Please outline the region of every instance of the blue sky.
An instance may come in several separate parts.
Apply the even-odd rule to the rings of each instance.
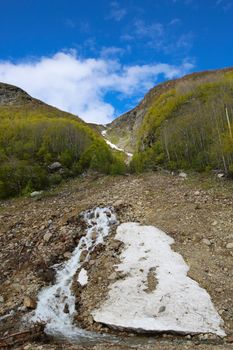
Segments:
[[[233,57],[233,0],[109,0],[35,0],[0,0],[0,81],[11,83],[20,86],[34,96],[60,108],[73,112],[88,121],[106,123],[121,113],[135,106],[149,88],[164,80],[176,77],[190,72],[231,66]]]

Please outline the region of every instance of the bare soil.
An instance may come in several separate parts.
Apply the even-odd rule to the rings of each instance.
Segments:
[[[153,336],[157,344],[150,344],[151,336],[140,345],[135,344],[135,340],[117,345],[113,344],[71,344],[52,339],[34,342],[25,340],[25,344],[19,346],[18,349],[96,349],[131,349],[129,348],[166,350],[181,349],[232,349],[233,333],[233,280],[232,276],[233,258],[233,250],[229,244],[233,242],[233,184],[229,181],[213,179],[203,176],[191,175],[185,180],[179,177],[157,172],[148,174],[113,177],[107,176],[89,176],[70,181],[56,189],[45,193],[40,199],[21,198],[0,202],[0,262],[0,317],[12,311],[13,315],[0,321],[0,338],[24,329],[20,318],[31,309],[25,304],[25,297],[30,297],[32,309],[40,288],[54,282],[54,273],[51,267],[54,263],[61,262],[69,258],[69,254],[77,244],[85,229],[79,217],[81,211],[98,206],[114,206],[119,222],[134,221],[158,227],[174,238],[175,242],[173,249],[182,255],[190,268],[189,275],[208,291],[216,308],[224,321],[227,337],[223,340],[213,337],[198,336],[194,337],[181,337],[173,335],[165,335]],[[78,310],[77,323],[88,329],[103,332],[118,333],[92,321],[91,312],[106,296],[110,284],[120,277],[114,270],[114,266],[118,261],[118,257],[122,247],[119,243],[110,238],[105,246],[94,252],[88,270],[89,284],[81,290],[74,284],[73,288],[78,297]],[[153,270],[148,277],[148,292],[156,286],[156,279]],[[114,238],[114,229],[110,237]]]

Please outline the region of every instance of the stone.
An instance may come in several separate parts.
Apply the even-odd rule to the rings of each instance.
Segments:
[[[50,232],[47,233],[43,236],[43,240],[46,242],[48,242],[51,238],[53,234]]]
[[[233,242],[231,242],[227,244],[226,247],[228,249],[233,249]]]
[[[84,262],[88,253],[88,251],[87,250],[83,250],[81,253],[80,257],[80,261],[81,263]]]
[[[0,303],[4,303],[4,299],[3,296],[0,295]]]
[[[92,240],[96,241],[95,240],[97,239],[98,235],[97,231],[95,229],[92,233]]]
[[[179,174],[179,178],[180,177],[184,179],[187,178],[187,173],[183,172],[180,172]]]
[[[55,162],[53,163],[48,166],[49,170],[54,171],[60,170],[62,168],[62,164],[59,162]]]
[[[112,249],[117,252],[118,252],[121,246],[122,246],[122,242],[118,241],[113,241],[112,245]]]
[[[214,226],[215,226],[219,223],[216,221],[217,220],[213,221],[211,225]]]
[[[117,200],[117,201],[113,203],[114,208],[115,207],[119,207],[123,205],[125,203],[121,200]]]
[[[211,241],[208,239],[204,238],[202,241],[205,245],[210,246],[211,245]]]
[[[23,306],[29,309],[36,309],[37,304],[35,299],[32,298],[28,296],[27,295],[24,299],[23,305],[25,305]]]
[[[232,335],[228,337],[227,340],[228,343],[233,344],[233,336]]]
[[[64,308],[63,312],[67,314],[69,313],[69,307],[67,303],[66,303],[64,307]]]
[[[117,274],[118,273],[114,272],[110,274],[108,278],[110,280],[116,280],[117,276]]]
[[[93,324],[94,323],[93,318],[92,316],[89,316],[88,319],[89,324]]]
[[[69,259],[72,255],[72,253],[68,251],[63,254],[64,257]]]
[[[44,192],[42,191],[35,191],[31,193],[30,192],[30,197],[33,198],[40,196],[42,196],[40,195]]]
[[[160,307],[158,312],[161,313],[165,311],[166,309],[166,307],[164,306],[162,306]]]
[[[200,191],[195,191],[194,194],[195,196],[199,196],[200,195]]]

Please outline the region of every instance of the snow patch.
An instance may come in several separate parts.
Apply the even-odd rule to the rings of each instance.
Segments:
[[[75,297],[72,291],[72,284],[76,271],[81,267],[83,263],[89,261],[90,254],[98,244],[103,243],[110,231],[110,225],[118,223],[115,216],[110,208],[95,208],[82,213],[88,228],[86,231],[86,235],[81,238],[78,245],[72,254],[71,258],[66,262],[64,264],[55,266],[56,272],[56,283],[49,287],[42,289],[38,296],[38,301],[36,310],[29,317],[29,321],[32,322],[42,321],[46,323],[46,332],[50,334],[61,334],[67,337],[88,336],[89,332],[78,328],[73,325],[74,317],[76,313],[75,306]],[[79,274],[78,279],[81,285],[85,285],[87,282],[87,272],[82,268]],[[86,250],[85,259],[81,262],[80,260],[81,254]]]
[[[77,282],[78,281],[81,285],[81,286],[85,286],[86,285],[88,281],[88,277],[87,272],[83,267],[79,273]]]
[[[124,149],[120,148],[116,145],[110,142],[106,137],[107,130],[103,130],[101,133],[104,138],[105,141],[111,148],[121,152],[124,152],[128,157],[132,157],[133,155],[134,154],[125,151]]]
[[[117,281],[111,285],[107,300],[97,309],[92,312],[95,321],[110,325],[114,327],[132,329],[139,331],[170,331],[187,334],[204,333],[214,333],[221,336],[225,335],[224,331],[220,328],[223,322],[212,304],[211,299],[207,291],[199,286],[197,282],[188,277],[187,273],[189,269],[181,255],[173,251],[170,246],[174,241],[172,238],[157,228],[150,226],[141,226],[136,223],[124,223],[119,226],[117,230],[116,239],[121,241],[125,244],[125,248],[120,256],[121,262],[116,269],[123,274],[125,278]],[[153,269],[157,281],[155,290],[148,292],[147,280],[148,274]]]

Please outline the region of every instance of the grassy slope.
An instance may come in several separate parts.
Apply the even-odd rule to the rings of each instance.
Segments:
[[[32,98],[22,90],[6,84],[0,84],[0,197],[6,197],[13,195],[29,192],[33,190],[39,190],[53,184],[57,184],[64,178],[77,175],[88,169],[105,173],[113,173],[123,171],[123,164],[105,143],[101,136],[79,118],[75,116],[52,107]],[[63,171],[52,175],[48,170],[48,165],[58,160],[63,166]]]
[[[229,138],[229,125],[227,121],[225,107],[227,107],[230,125],[233,120],[233,68],[191,74],[181,78],[163,83],[150,90],[140,104],[133,110],[118,118],[109,125],[108,135],[110,139],[115,140],[118,144],[134,151],[135,155],[132,166],[139,171],[148,168],[154,168],[160,164],[173,169],[178,168],[190,168],[201,171],[210,168],[221,168],[228,173],[232,171],[232,165],[233,147],[232,142]]]

